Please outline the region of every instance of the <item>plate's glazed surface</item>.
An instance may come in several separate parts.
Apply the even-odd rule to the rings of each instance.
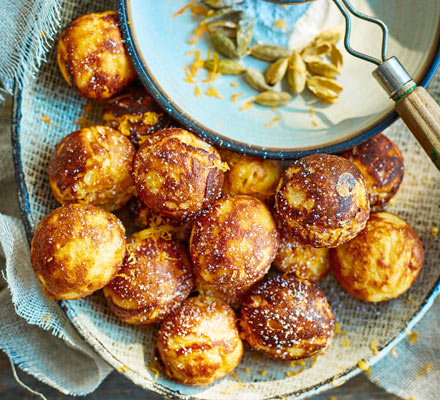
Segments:
[[[399,145],[405,158],[406,174],[401,188],[393,204],[388,209],[407,220],[420,236],[425,249],[425,264],[419,277],[410,291],[399,299],[381,304],[369,304],[356,300],[343,292],[331,276],[321,285],[328,296],[344,334],[338,334],[328,352],[317,360],[314,366],[295,376],[287,377],[285,372],[296,370],[287,363],[274,362],[263,357],[259,358],[247,351],[236,373],[244,386],[237,388],[237,381],[229,376],[208,387],[194,388],[176,384],[163,376],[155,381],[155,373],[147,367],[151,364],[155,338],[155,328],[129,326],[122,323],[108,310],[100,293],[78,301],[64,302],[63,307],[75,327],[104,359],[138,385],[171,398],[224,399],[237,399],[302,398],[340,383],[359,372],[356,366],[359,359],[365,359],[371,364],[385,356],[428,309],[440,290],[438,260],[440,256],[440,238],[432,235],[431,229],[440,223],[440,175],[400,121],[386,132]],[[57,68],[54,49],[48,54],[48,60],[24,89],[16,92],[15,100],[13,140],[19,195],[24,221],[29,239],[40,220],[57,205],[51,194],[47,176],[48,161],[57,143],[66,135],[78,128],[77,121],[85,115],[86,100],[79,97],[66,85]],[[67,0],[63,2],[63,26],[80,14],[113,6],[100,0],[89,4]],[[436,99],[440,99],[440,84],[437,79],[429,88]],[[370,343],[374,338],[381,353],[374,355],[371,350]],[[99,123],[99,108],[93,113],[86,117]]]
[[[192,130],[211,141],[238,151],[274,158],[292,158],[318,151],[338,151],[351,146],[381,131],[395,120],[393,103],[372,76],[374,65],[351,56],[343,50],[344,64],[338,81],[345,87],[336,104],[328,105],[318,101],[307,90],[303,95],[295,96],[289,104],[276,110],[256,105],[244,111],[240,108],[257,93],[245,84],[242,77],[222,77],[213,83],[223,99],[208,96],[196,97],[194,93],[195,85],[185,82],[184,66],[189,66],[195,56],[187,53],[193,50],[201,50],[202,57],[207,54],[209,42],[203,38],[194,45],[188,44],[198,23],[189,11],[173,19],[172,15],[184,5],[185,1],[166,0],[150,3],[143,0],[120,0],[120,11],[122,26],[128,48],[141,78],[165,108]],[[425,1],[422,7],[417,7],[412,0],[353,0],[353,5],[359,10],[367,14],[380,17],[390,28],[389,56],[396,55],[418,83],[426,86],[438,64],[437,55],[439,46],[440,4],[434,0]],[[353,24],[352,46],[356,49],[372,55],[380,53],[382,37],[378,26],[355,20]],[[325,21],[324,29],[344,22],[334,3],[327,0],[319,0],[311,4],[303,18],[296,23],[315,23],[313,12],[324,9],[324,17],[316,20]],[[267,63],[247,57],[243,60],[246,65],[262,70],[267,69]],[[203,71],[199,73],[198,85],[201,93],[206,92],[212,83],[202,83]],[[315,126],[309,114],[311,104],[315,110]],[[292,46],[304,44],[304,36],[297,43],[293,35]],[[242,93],[235,103],[230,100],[235,93]],[[276,117],[280,118],[279,122],[266,126]],[[230,82],[237,82],[238,87],[232,87]],[[408,26],[417,26],[416,30],[408,29]]]

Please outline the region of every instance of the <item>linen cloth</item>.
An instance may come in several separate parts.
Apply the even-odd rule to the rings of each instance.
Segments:
[[[48,299],[42,294],[40,286],[33,273],[29,260],[29,251],[19,213],[15,191],[10,144],[10,97],[0,108],[0,221],[1,264],[9,287],[0,291],[0,346],[19,367],[44,382],[67,394],[84,395],[94,390],[112,370],[80,337],[56,302]],[[47,42],[58,26],[58,2],[29,0],[0,5],[0,21],[16,21],[16,30],[5,24],[0,25],[0,37],[5,38],[0,44],[0,80],[4,89],[11,90],[14,77],[26,81],[34,69],[43,59]],[[415,329],[420,335],[419,340],[412,346],[405,339],[396,349],[397,358],[387,356],[372,368],[372,381],[403,398],[409,398],[411,394],[416,399],[437,399],[440,379],[439,365],[440,351],[436,330],[440,327],[440,302],[437,301],[430,312]],[[25,55],[18,53],[14,56],[10,49],[21,49],[27,46],[30,51]],[[433,369],[415,379],[429,362],[433,364]],[[13,31],[15,36],[9,34]]]
[[[29,257],[29,249],[20,217],[15,186],[10,137],[10,111],[11,101],[9,97],[6,104],[0,106],[0,264],[9,287],[4,287],[0,292],[0,348],[22,369],[42,381],[66,394],[84,395],[93,391],[112,370],[84,341],[75,330],[56,301],[47,299],[39,288],[40,284],[33,273]]]

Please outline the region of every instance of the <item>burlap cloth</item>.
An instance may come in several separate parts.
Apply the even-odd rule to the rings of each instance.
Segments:
[[[1,262],[8,285],[0,293],[0,347],[22,369],[66,394],[84,395],[95,390],[112,369],[79,335],[69,320],[99,349],[105,349],[101,354],[138,383],[149,388],[154,373],[144,367],[149,360],[155,331],[123,326],[107,311],[99,295],[83,301],[66,303],[63,311],[57,302],[48,300],[43,294],[30,266],[28,245],[19,213],[14,182],[10,138],[11,98],[0,106],[0,224]],[[251,379],[247,379],[245,390],[228,394],[209,387],[205,392],[179,388],[185,394],[210,398],[259,398],[279,395],[308,385],[324,376],[332,376],[337,365],[347,368],[361,358],[371,358],[369,343],[372,338],[377,339],[378,347],[382,347],[401,330],[405,328],[408,321],[418,310],[439,276],[438,267],[440,252],[439,239],[431,234],[432,228],[440,223],[440,177],[402,123],[398,122],[386,132],[402,149],[406,162],[406,178],[391,210],[409,221],[420,235],[425,248],[426,261],[421,275],[407,297],[382,305],[367,305],[347,297],[330,277],[323,285],[347,334],[337,336],[331,350],[314,367],[293,378],[284,379],[285,366],[247,357],[237,372],[245,382],[245,368],[251,366],[255,368]],[[54,52],[48,54],[48,62],[37,71],[35,77],[27,76],[21,100],[21,155],[25,180],[29,189],[30,212],[34,223],[56,205],[50,194],[46,177],[47,162],[56,142],[66,134],[75,129],[75,121],[83,115],[84,101],[67,89],[54,64]],[[402,398],[437,399],[440,386],[440,346],[437,332],[440,325],[440,301],[437,301],[429,312],[413,330],[419,333],[419,339],[412,345],[406,338],[395,348],[396,357],[387,355],[372,367],[372,381]],[[75,17],[89,10],[109,8],[115,5],[104,1],[84,2],[79,5],[72,1],[62,1],[61,27]],[[440,100],[440,80],[438,76],[430,86],[430,91]],[[6,89],[11,89],[7,73],[0,69],[0,79]],[[0,4],[0,21],[10,21],[4,16],[12,11]],[[221,383],[223,390],[234,379],[228,378]],[[51,124],[41,121],[44,113],[50,118]],[[264,378],[261,373],[264,367],[267,373]],[[37,4],[45,1],[23,2]],[[161,384],[171,385],[164,379]],[[32,13],[39,7],[27,10]],[[2,53],[8,49],[0,46]]]

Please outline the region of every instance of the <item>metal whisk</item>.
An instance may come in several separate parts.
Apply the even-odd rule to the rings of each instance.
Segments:
[[[395,102],[395,109],[419,142],[436,166],[440,171],[440,107],[425,89],[417,85],[396,57],[387,57],[389,31],[385,23],[379,19],[361,13],[354,8],[348,0],[332,0],[344,16],[346,23],[346,31],[344,43],[346,49],[351,55],[379,66],[373,71],[373,75]],[[352,25],[352,15],[356,17],[378,25],[383,33],[381,60],[353,49],[350,44]],[[279,4],[301,4],[316,0],[265,0]]]

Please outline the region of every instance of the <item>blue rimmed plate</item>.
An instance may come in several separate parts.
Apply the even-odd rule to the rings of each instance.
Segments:
[[[173,14],[186,5],[187,1],[164,0],[159,2],[140,0],[120,0],[120,14],[122,27],[127,46],[142,81],[165,109],[190,129],[209,141],[237,151],[271,158],[284,159],[295,158],[315,152],[337,152],[355,145],[381,131],[395,121],[396,115],[393,111],[393,104],[371,75],[374,66],[344,53],[344,66],[338,79],[344,89],[337,103],[330,105],[323,104],[306,91],[303,95],[295,96],[289,104],[275,110],[256,105],[244,111],[242,107],[258,93],[248,87],[242,77],[223,76],[212,83],[203,83],[206,71],[199,72],[196,85],[185,82],[185,68],[192,63],[194,55],[187,53],[198,49],[204,57],[207,53],[209,44],[205,37],[192,46],[189,42],[198,23],[189,10],[173,19]],[[440,3],[435,0],[426,0],[421,8],[410,0],[354,0],[353,5],[361,11],[382,18],[390,28],[389,55],[396,55],[419,84],[427,85],[439,64]],[[330,27],[343,21],[331,1],[319,0],[309,5],[293,5],[288,7],[309,7],[296,24],[310,26],[319,22],[325,25],[312,27],[311,32]],[[375,25],[355,22],[352,44],[355,48],[374,55],[381,50],[381,33]],[[246,57],[243,61],[245,65],[263,70],[268,67],[266,63]],[[306,34],[297,31],[298,37],[291,39],[291,48],[304,42]],[[205,95],[212,85],[216,88],[222,99]],[[203,93],[199,98],[195,94],[195,85]],[[233,95],[241,93],[235,102],[231,101]],[[279,6],[261,1],[259,3],[275,7]],[[312,105],[316,115],[309,114]],[[279,18],[279,14],[274,14],[273,18]]]

